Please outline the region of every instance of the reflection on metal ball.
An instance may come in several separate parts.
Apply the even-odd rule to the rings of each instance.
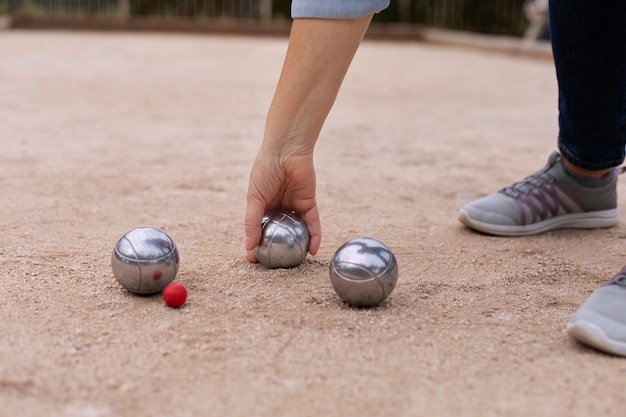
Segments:
[[[299,218],[295,213],[274,212],[264,215],[262,223],[262,235],[261,240],[254,251],[257,258],[266,268],[291,268],[300,265],[304,260],[308,253],[309,239],[309,232],[304,221]]]
[[[347,242],[338,249],[331,260],[330,269],[330,275],[331,283],[339,297],[349,304],[358,307],[371,307],[379,304],[388,297],[395,287],[398,276],[398,268],[396,259],[390,249],[378,240],[370,238],[356,238]]]
[[[167,285],[173,281],[178,271],[179,259],[177,248],[172,239],[159,229],[145,227],[131,230],[119,239],[114,248],[111,259],[113,274],[122,287],[135,294],[145,295],[157,293],[163,290]]]

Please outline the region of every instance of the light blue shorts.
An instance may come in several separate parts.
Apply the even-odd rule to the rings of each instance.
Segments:
[[[380,12],[389,6],[391,0],[293,0],[291,7],[292,18],[316,18],[339,19],[353,19]]]

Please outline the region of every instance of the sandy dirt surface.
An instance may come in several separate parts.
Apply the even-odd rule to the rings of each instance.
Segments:
[[[566,322],[593,289],[616,273],[626,261],[625,226],[589,231],[563,230],[526,238],[496,238],[472,233],[456,221],[460,205],[514,182],[542,167],[556,144],[557,90],[552,61],[417,43],[363,42],[317,146],[318,194],[324,234],[320,253],[293,270],[270,270],[246,262],[243,247],[243,216],[249,170],[262,135],[265,117],[286,49],[286,39],[144,34],[0,31],[0,416],[49,417],[151,416],[624,416],[626,361],[578,345],[563,332]],[[189,299],[182,309],[167,308],[160,296],[138,297],[123,291],[111,274],[110,257],[113,246],[123,233],[140,226],[160,227],[177,242],[182,262],[176,281],[188,287]],[[343,304],[330,285],[328,269],[331,256],[342,243],[356,236],[371,236],[385,242],[398,258],[400,273],[397,288],[380,308],[356,309]]]

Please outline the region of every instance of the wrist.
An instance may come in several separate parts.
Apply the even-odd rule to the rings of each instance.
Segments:
[[[266,135],[263,140],[260,151],[274,154],[280,156],[305,156],[313,154],[317,136],[307,135],[300,134],[298,135],[291,134],[275,135]]]

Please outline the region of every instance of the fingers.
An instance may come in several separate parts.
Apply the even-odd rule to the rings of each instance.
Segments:
[[[248,250],[246,254],[247,260],[251,263],[257,263],[259,262],[253,250]]]
[[[312,156],[283,158],[277,161],[272,155],[263,154],[257,157],[251,173],[247,196],[247,205],[244,223],[246,257],[252,263],[258,262],[254,250],[261,240],[261,231],[263,216],[271,211],[295,211],[303,220],[309,230],[310,237],[308,250],[311,255],[315,255],[320,247],[321,239],[321,229],[318,209],[315,196],[315,172],[313,166]]]
[[[258,262],[253,250],[257,246],[261,239],[261,226],[263,217],[265,213],[265,204],[257,198],[251,190],[248,193],[248,200],[244,223],[245,247],[247,254],[247,259],[252,263]]]
[[[306,224],[309,231],[310,238],[309,243],[309,252],[312,256],[316,255],[319,249],[321,242],[321,224],[320,220],[319,213],[317,206],[316,205],[308,211],[306,213],[302,214],[302,218]]]
[[[245,241],[245,248],[247,251],[251,251],[259,244],[261,237],[261,225],[264,212],[263,208],[257,204],[249,203],[248,206],[244,223]]]
[[[246,257],[249,262],[256,263],[259,261],[253,251],[261,240],[261,229],[262,221],[265,211],[263,204],[253,200],[249,200],[244,223],[245,233],[245,241]],[[321,242],[321,225],[318,208],[316,206],[301,215],[309,231],[310,238],[308,251],[313,256],[317,255]]]
[[[258,262],[254,250],[261,239],[261,229],[262,219],[265,213],[262,208],[259,210],[257,205],[249,203],[244,224],[245,226],[245,242],[246,256],[249,262],[254,263]],[[321,224],[317,207],[314,207],[302,216],[302,218],[308,228],[310,237],[308,251],[313,256],[317,255],[321,242]]]

